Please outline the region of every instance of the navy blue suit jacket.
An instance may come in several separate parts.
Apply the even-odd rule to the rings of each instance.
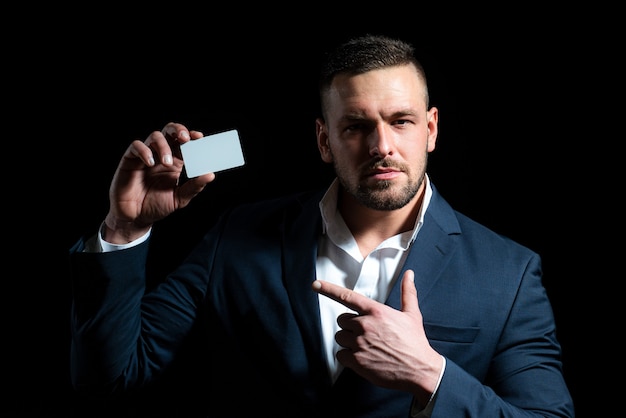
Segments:
[[[85,253],[82,239],[71,251],[73,294],[72,331],[72,379],[76,390],[92,394],[109,394],[145,386],[179,362],[188,366],[193,375],[194,397],[209,416],[267,416],[408,417],[412,398],[410,394],[376,387],[346,368],[335,385],[331,385],[324,356],[317,294],[309,287],[316,276],[315,264],[318,238],[322,230],[319,206],[322,190],[246,205],[228,211],[209,231],[188,258],[157,287],[146,292],[146,265],[150,244],[112,253]],[[439,390],[432,417],[512,417],[534,412],[539,416],[573,417],[573,403],[562,375],[561,348],[556,338],[553,312],[541,280],[541,263],[538,254],[490,230],[452,209],[433,185],[433,194],[424,222],[402,270],[413,269],[426,333],[433,348],[447,358],[447,366]],[[386,303],[400,309],[400,288],[397,280]]]

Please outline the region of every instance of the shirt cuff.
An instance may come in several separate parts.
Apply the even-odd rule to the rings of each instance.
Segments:
[[[105,241],[102,237],[102,230],[104,227],[104,221],[101,225],[97,235],[97,240],[100,246],[100,252],[109,252],[121,250],[133,247],[142,243],[148,239],[151,233],[152,228],[141,237],[135,240],[128,243],[122,244],[113,244]]]
[[[446,366],[446,358],[442,355],[442,368],[435,388],[426,406],[422,409],[414,397],[411,405],[410,416],[412,418],[430,418],[433,411],[437,393],[441,382],[443,377]]]

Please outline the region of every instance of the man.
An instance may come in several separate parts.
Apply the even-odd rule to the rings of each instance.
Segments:
[[[438,131],[438,108],[430,107],[426,77],[409,44],[382,36],[363,36],[339,45],[322,68],[320,80],[321,117],[316,120],[317,143],[322,160],[333,165],[337,177],[327,189],[244,205],[227,211],[211,228],[186,260],[154,289],[146,289],[150,234],[154,223],[183,208],[217,177],[210,173],[183,181],[179,146],[204,135],[173,122],[141,141],[133,141],[121,159],[110,188],[110,209],[98,233],[87,240],[80,240],[71,251],[74,295],[72,330],[72,379],[79,392],[106,396],[152,386],[183,361],[197,373],[199,405],[206,416],[428,417],[574,416],[572,400],[562,375],[561,353],[551,307],[542,284],[539,255],[452,210],[426,175],[428,154],[435,149]]]

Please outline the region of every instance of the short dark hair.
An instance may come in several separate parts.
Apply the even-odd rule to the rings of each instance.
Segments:
[[[426,88],[426,102],[428,107],[428,94],[425,70],[416,57],[414,47],[406,41],[381,35],[366,34],[362,36],[352,38],[340,44],[326,56],[320,70],[318,86],[321,104],[323,109],[323,95],[330,87],[335,77],[339,74],[358,75],[373,70],[396,66],[413,64],[423,81]]]

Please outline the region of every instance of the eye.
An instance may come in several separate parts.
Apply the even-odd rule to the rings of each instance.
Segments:
[[[354,123],[356,124],[352,124],[345,127],[345,131],[348,132],[353,132],[362,131],[367,128],[366,127],[365,124],[359,123]]]
[[[411,121],[407,119],[400,119],[393,122],[394,125],[405,125],[411,123]]]

